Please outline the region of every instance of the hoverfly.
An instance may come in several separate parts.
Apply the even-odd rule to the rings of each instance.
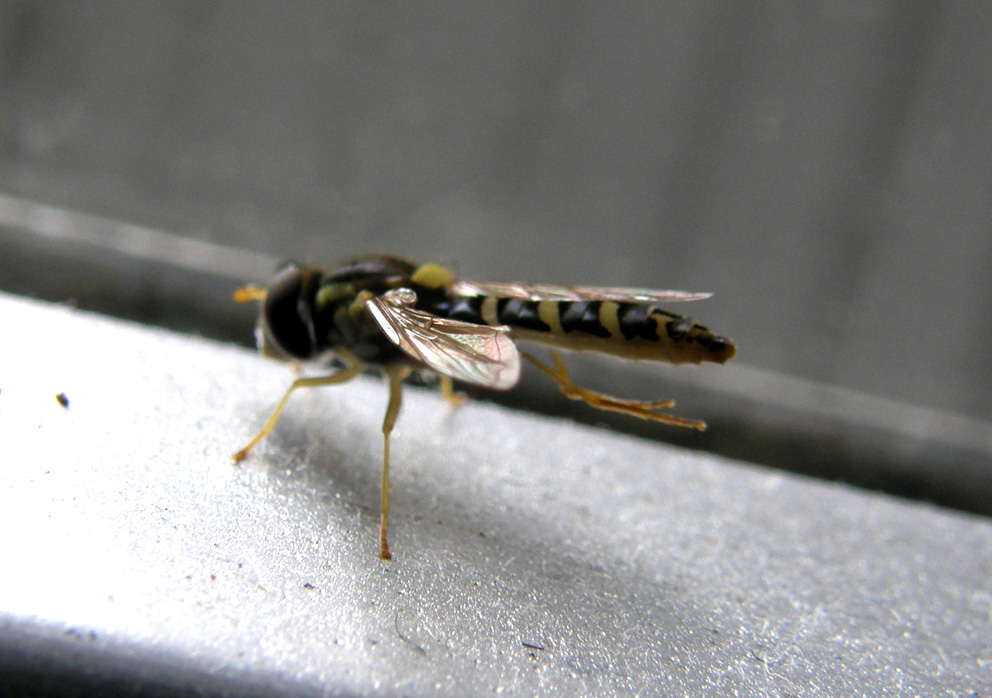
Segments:
[[[232,459],[239,461],[272,430],[295,389],[344,383],[370,368],[380,369],[389,380],[389,399],[382,427],[384,442],[381,488],[380,558],[391,559],[387,538],[389,469],[389,439],[400,408],[403,381],[414,372],[437,376],[446,401],[457,405],[463,396],[454,392],[452,380],[504,391],[518,383],[521,357],[554,381],[565,396],[599,408],[677,426],[704,430],[706,424],[661,412],[674,406],[673,400],[647,401],[627,400],[584,389],[572,382],[556,349],[596,352],[631,359],[698,364],[705,362],[726,363],[736,352],[733,342],[684,317],[659,308],[657,304],[705,299],[711,294],[629,288],[588,287],[456,280],[451,272],[433,263],[420,265],[392,256],[367,256],[347,261],[331,270],[291,263],[278,272],[267,288],[248,286],[234,293],[237,302],[261,301],[256,337],[261,354],[287,361],[315,361],[336,369],[327,375],[298,378],[291,384],[260,431]],[[517,340],[549,345],[553,367],[516,348]]]

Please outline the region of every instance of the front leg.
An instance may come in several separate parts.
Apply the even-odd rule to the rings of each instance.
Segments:
[[[345,361],[346,367],[336,373],[326,376],[298,378],[292,383],[260,431],[241,449],[231,456],[236,463],[242,461],[253,448],[273,430],[291,394],[298,388],[315,387],[344,383],[350,380],[362,372],[365,367],[358,359],[348,354],[342,354],[341,358]]]

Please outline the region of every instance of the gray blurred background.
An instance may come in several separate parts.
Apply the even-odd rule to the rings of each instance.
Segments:
[[[990,392],[992,177],[992,15],[984,2],[909,3],[837,0],[814,3],[481,3],[7,2],[0,10],[0,288],[227,340],[251,342],[252,309],[232,305],[229,292],[241,281],[264,281],[272,260],[295,258],[328,264],[355,253],[381,251],[455,264],[462,277],[711,290],[714,299],[681,309],[739,343],[736,367],[685,373],[590,364],[586,374],[597,387],[649,397],[680,397],[680,413],[710,421],[705,437],[616,420],[567,404],[547,385],[502,399],[753,460],[986,513],[990,512]]]

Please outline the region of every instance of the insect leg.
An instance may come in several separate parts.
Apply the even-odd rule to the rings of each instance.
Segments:
[[[520,356],[532,364],[557,383],[562,394],[571,399],[584,401],[594,408],[618,412],[643,419],[651,420],[676,426],[691,428],[703,431],[707,427],[703,421],[691,420],[657,412],[674,406],[674,400],[648,401],[625,400],[582,388],[573,383],[558,352],[552,350],[551,354],[555,362],[556,369],[552,369],[528,354],[520,351]]]
[[[440,389],[443,397],[451,407],[458,407],[465,401],[466,397],[465,393],[454,391],[453,382],[450,376],[440,375]]]
[[[254,447],[272,431],[291,394],[298,388],[307,387],[317,387],[343,383],[355,377],[364,370],[364,365],[352,356],[341,356],[346,362],[347,366],[339,372],[326,376],[299,378],[293,381],[260,431],[240,450],[231,456],[236,463],[242,461]]]
[[[402,382],[411,372],[411,368],[404,364],[392,364],[387,367],[387,373],[389,380],[389,400],[382,428],[384,439],[383,464],[381,487],[380,557],[383,560],[390,560],[391,556],[388,545],[387,530],[389,510],[388,492],[389,488],[389,437],[397,418],[402,401]]]

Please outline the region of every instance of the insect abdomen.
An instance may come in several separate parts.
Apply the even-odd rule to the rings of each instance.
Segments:
[[[487,296],[457,297],[437,312],[446,317],[472,323],[509,326],[520,339],[555,345],[564,349],[605,353],[627,358],[668,361],[674,363],[727,362],[736,351],[731,340],[719,336],[689,319],[647,304],[620,302],[608,300],[536,300]]]

